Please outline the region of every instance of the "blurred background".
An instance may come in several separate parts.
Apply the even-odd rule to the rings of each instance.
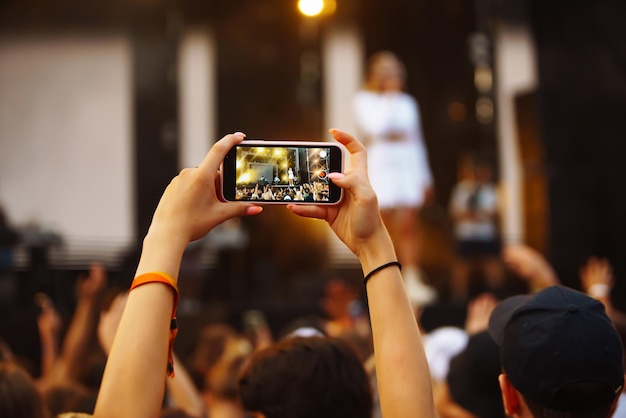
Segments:
[[[422,210],[423,271],[443,297],[424,317],[425,327],[461,321],[457,307],[445,305],[454,243],[447,209],[451,191],[459,176],[459,158],[469,152],[479,152],[493,159],[503,197],[500,232],[504,242],[528,244],[547,255],[564,283],[579,288],[578,269],[592,254],[608,258],[613,266],[615,306],[626,308],[626,140],[626,3],[618,0],[581,1],[497,0],[325,0],[315,15],[316,1],[299,9],[297,0],[112,0],[105,2],[78,0],[5,0],[0,3],[0,201],[8,223],[20,236],[12,247],[12,280],[2,280],[3,337],[13,342],[16,352],[36,341],[34,293],[47,293],[63,313],[70,314],[75,303],[74,282],[93,260],[105,263],[112,282],[126,287],[132,279],[141,242],[163,189],[182,167],[198,165],[214,140],[229,132],[244,131],[250,138],[328,140],[327,128],[336,127],[353,133],[352,98],[362,84],[367,56],[382,49],[394,51],[407,65],[407,91],[418,100],[435,184],[435,199]],[[277,328],[296,314],[319,312],[324,280],[337,276],[358,281],[363,275],[351,254],[317,221],[297,219],[282,208],[271,207],[260,216],[225,225],[188,249],[181,273],[181,316],[191,323],[198,317],[238,318],[243,309],[262,309]]]

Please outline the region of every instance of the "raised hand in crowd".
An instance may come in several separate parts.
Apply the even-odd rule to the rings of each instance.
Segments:
[[[62,325],[62,321],[60,316],[49,297],[42,293],[38,293],[35,297],[36,303],[40,310],[40,313],[37,319],[37,325],[40,337],[41,353],[41,382],[47,381],[52,372],[53,367],[59,355],[60,336]]]
[[[614,278],[611,264],[607,259],[591,256],[587,261],[579,270],[579,274],[581,282],[582,290],[590,296],[598,300],[603,303],[610,318],[615,322],[626,327],[626,313],[617,310],[613,305],[611,299],[611,294],[614,284]]]
[[[107,276],[105,267],[101,263],[95,262],[90,265],[89,273],[79,277],[76,285],[77,297],[77,304],[64,340],[60,358],[61,362],[58,379],[76,380],[81,372],[84,364],[84,357],[88,350],[90,344],[95,337],[99,315],[99,299],[107,284]]]
[[[79,300],[92,299],[98,297],[105,288],[107,284],[107,273],[104,265],[98,262],[94,262],[90,266],[88,275],[81,275],[78,280],[77,285],[77,292]]]
[[[107,282],[106,270],[101,263],[92,263],[88,274],[79,277],[76,285],[77,303],[62,344],[60,353],[53,363],[49,365],[50,359],[46,359],[46,373],[41,381],[43,389],[59,383],[75,382],[80,381],[80,376],[85,365],[84,359],[95,336],[98,320],[99,297],[106,286]],[[43,303],[41,303],[42,313],[49,309],[50,303],[43,299]],[[49,350],[53,344],[42,340],[42,350]],[[40,326],[40,334],[43,326],[45,331],[46,317],[39,319],[44,321]],[[45,351],[41,354],[46,356]],[[47,312],[47,316],[52,315]]]
[[[555,272],[552,267],[541,253],[527,245],[523,244],[507,244],[502,251],[502,257],[507,267],[519,275],[521,279],[527,283],[531,293],[535,293],[545,288],[559,284],[559,280]]]
[[[466,332],[470,335],[476,334],[485,330],[488,328],[489,319],[493,310],[499,301],[492,293],[483,293],[474,298],[468,303],[466,319],[464,326]]]

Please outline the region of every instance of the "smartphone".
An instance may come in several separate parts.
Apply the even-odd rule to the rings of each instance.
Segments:
[[[225,158],[222,167],[222,198],[227,201],[251,201],[258,204],[299,204],[332,205],[340,202],[344,192],[327,177],[330,172],[343,172],[345,153],[344,148],[339,144],[327,142],[313,142],[246,140],[232,148]]]

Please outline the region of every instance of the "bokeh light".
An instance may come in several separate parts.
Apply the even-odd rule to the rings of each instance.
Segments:
[[[323,11],[324,7],[324,0],[299,0],[298,4],[298,8],[303,15],[311,17],[319,15]]]

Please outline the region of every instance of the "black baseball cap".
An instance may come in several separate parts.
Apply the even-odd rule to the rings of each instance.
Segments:
[[[624,382],[623,349],[619,335],[606,313],[602,303],[578,291],[562,286],[552,286],[534,295],[519,295],[504,300],[492,312],[489,324],[489,331],[494,340],[500,347],[500,355],[503,369],[511,383],[524,397],[550,409],[568,411],[589,409],[608,404],[621,392]],[[595,391],[580,393],[572,389],[581,385],[592,384]]]

